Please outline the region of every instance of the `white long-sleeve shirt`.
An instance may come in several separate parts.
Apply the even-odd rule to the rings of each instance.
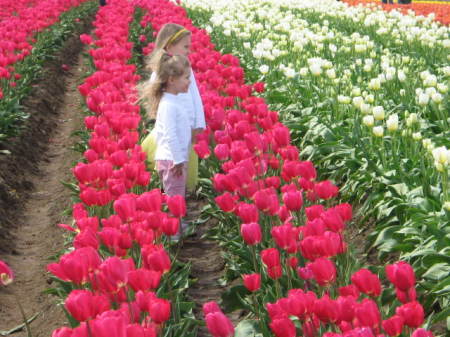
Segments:
[[[190,122],[192,129],[205,129],[206,125],[205,121],[205,117],[203,105],[197,85],[193,71],[191,68],[190,77],[190,85],[187,93],[181,93],[177,95],[182,106],[184,110],[185,109],[189,116]],[[154,81],[156,78],[156,72],[153,72],[150,77],[150,81]]]
[[[177,164],[188,161],[190,142],[191,144],[191,121],[190,116],[184,106],[179,94],[175,95],[168,93],[164,93],[158,107],[154,130],[156,138],[157,146],[155,154],[155,160],[170,160]]]

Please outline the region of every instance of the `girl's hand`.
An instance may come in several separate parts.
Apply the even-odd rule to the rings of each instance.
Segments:
[[[180,164],[173,165],[171,169],[170,169],[172,173],[176,176],[181,176],[183,173],[183,167],[184,163],[178,163]]]

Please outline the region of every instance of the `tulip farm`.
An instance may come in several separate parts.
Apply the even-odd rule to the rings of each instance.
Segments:
[[[106,6],[91,0],[0,0],[0,336],[105,337],[270,337],[449,337],[450,333],[450,1],[397,1],[393,4],[372,0],[106,0]],[[206,129],[196,136],[192,146],[199,158],[198,185],[187,197],[166,195],[141,146],[152,125],[139,99],[139,85],[151,77],[145,62],[155,48],[156,35],[166,23],[177,23],[191,32],[190,62],[205,111]],[[172,239],[184,220],[190,225],[179,242]]]

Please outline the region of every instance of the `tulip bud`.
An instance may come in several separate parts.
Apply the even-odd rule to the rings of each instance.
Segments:
[[[261,283],[261,278],[260,274],[256,273],[252,274],[246,274],[242,275],[243,279],[244,286],[251,292],[254,292],[260,289]]]
[[[422,305],[416,301],[413,301],[396,308],[396,314],[403,317],[405,324],[406,325],[412,328],[417,328],[423,324],[424,318],[424,311]]]
[[[426,330],[422,328],[418,328],[412,333],[411,337],[434,337],[433,333],[430,331]]]
[[[245,242],[249,245],[253,245],[257,244],[261,242],[262,236],[262,234],[260,226],[258,223],[247,223],[241,225],[241,234]]]
[[[383,328],[387,334],[391,337],[395,337],[399,336],[402,332],[404,324],[404,320],[401,316],[395,315],[394,316],[388,319],[382,321],[382,324]]]
[[[221,311],[216,311],[218,312],[213,312],[206,315],[206,325],[210,333],[215,337],[230,337],[234,335],[234,328],[231,322]]]
[[[394,284],[397,288],[403,291],[406,291],[411,288],[415,286],[415,277],[414,270],[409,263],[401,261],[391,265],[387,265],[385,269],[388,278],[390,282]]]
[[[288,318],[278,318],[276,319],[275,319],[269,324],[270,328],[276,337],[296,337],[296,328],[293,322]]]

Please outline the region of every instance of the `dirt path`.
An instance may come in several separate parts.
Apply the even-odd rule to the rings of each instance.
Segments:
[[[71,67],[67,74],[60,73],[55,76],[65,76],[66,92],[58,98],[61,106],[55,114],[49,117],[54,119],[54,129],[50,130],[45,153],[42,154],[33,173],[26,178],[34,188],[30,191],[23,209],[23,216],[18,217],[19,222],[10,234],[14,241],[14,247],[9,254],[0,255],[12,268],[16,274],[16,279],[13,284],[5,288],[0,288],[0,331],[10,329],[22,323],[21,317],[16,298],[20,301],[28,317],[38,313],[40,315],[31,324],[32,337],[49,336],[54,329],[65,323],[65,317],[60,307],[55,305],[56,297],[42,294],[42,291],[49,287],[46,266],[50,261],[50,256],[57,254],[63,247],[64,242],[63,231],[55,226],[59,223],[70,220],[63,216],[63,211],[71,207],[72,203],[69,190],[62,185],[61,181],[70,181],[72,177],[71,168],[74,161],[78,160],[80,155],[73,151],[70,147],[77,141],[71,134],[82,127],[83,116],[80,110],[81,97],[78,93],[77,87],[81,82],[85,71],[79,51],[82,46],[78,45],[78,51],[74,53]],[[51,92],[45,92],[48,88],[43,86],[41,90],[44,98],[50,96]],[[12,336],[26,336],[26,331],[22,330]],[[27,151],[34,151],[30,147]]]
[[[204,320],[202,309],[203,304],[209,301],[214,301],[219,302],[221,298],[221,294],[228,288],[220,285],[219,280],[224,274],[225,266],[225,262],[221,254],[221,249],[216,241],[208,239],[206,235],[209,229],[216,225],[217,220],[210,219],[206,222],[199,225],[196,234],[185,239],[179,257],[180,261],[187,263],[191,262],[191,277],[196,281],[189,289],[187,293],[191,301],[195,302],[194,314],[198,320]],[[188,214],[187,219],[193,220],[200,217],[201,210],[204,205],[204,201],[190,200],[188,199],[187,203],[188,209]],[[200,327],[198,333],[198,337],[211,337],[206,327]],[[231,318],[234,323],[237,323],[239,313],[233,313],[232,315],[226,314]]]

